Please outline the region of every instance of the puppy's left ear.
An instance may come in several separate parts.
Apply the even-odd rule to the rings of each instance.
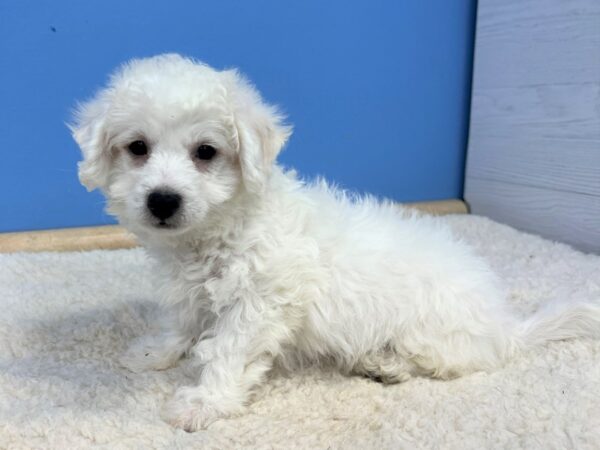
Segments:
[[[273,106],[266,104],[255,89],[236,71],[228,71],[228,75],[234,77],[234,86],[231,93],[235,103],[234,109],[236,130],[238,134],[239,156],[244,185],[249,192],[260,193],[264,191],[274,161],[292,133],[292,127],[284,124],[284,116]]]
[[[74,139],[80,147],[83,158],[78,164],[80,182],[90,191],[97,188],[104,189],[107,183],[111,161],[109,141],[105,128],[105,124],[108,107],[108,100],[101,95],[87,103],[79,105],[76,110],[74,123],[68,125]]]

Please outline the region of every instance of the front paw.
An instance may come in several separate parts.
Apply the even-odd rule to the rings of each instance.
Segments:
[[[222,402],[212,396],[208,396],[202,387],[185,387],[177,390],[175,394],[164,406],[161,412],[163,420],[175,427],[183,429],[188,432],[192,432],[205,429],[216,420],[242,411],[242,405],[232,405],[224,399]],[[222,407],[227,404],[229,404],[227,408]]]
[[[181,356],[182,352],[179,348],[165,347],[166,342],[163,342],[159,336],[145,336],[135,340],[121,357],[118,361],[122,366],[135,373],[151,370],[163,370],[171,367]]]

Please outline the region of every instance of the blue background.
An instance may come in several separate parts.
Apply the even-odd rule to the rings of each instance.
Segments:
[[[80,155],[65,126],[75,101],[90,97],[114,67],[130,58],[174,51],[193,56],[218,68],[239,67],[257,86],[267,100],[282,106],[296,130],[279,161],[307,176],[322,175],[344,187],[404,201],[461,198],[468,122],[476,0],[302,1],[260,0],[180,1],[57,0],[53,1],[1,0],[0,13],[0,231],[25,230],[113,223],[103,212],[103,200],[99,193],[88,194],[78,183],[75,167]]]

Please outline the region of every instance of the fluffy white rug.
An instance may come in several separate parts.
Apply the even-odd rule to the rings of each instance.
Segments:
[[[192,382],[185,372],[185,363],[168,371],[131,374],[117,365],[116,359],[133,337],[148,330],[146,320],[156,299],[151,285],[152,270],[141,249],[110,251],[0,255],[0,448],[81,448],[96,445],[108,448],[358,448],[362,449],[437,448],[600,448],[600,343],[586,339],[552,343],[526,355],[493,374],[481,373],[447,382],[418,378],[399,385],[385,386],[369,380],[313,369],[287,377],[275,375],[243,416],[215,422],[207,431],[190,434],[171,428],[158,418],[158,408],[176,387]],[[549,298],[579,296],[600,301],[600,259],[474,216],[451,216],[442,219],[486,257],[510,286],[510,302],[524,316]]]

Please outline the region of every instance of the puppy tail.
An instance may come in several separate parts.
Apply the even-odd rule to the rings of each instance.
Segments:
[[[522,322],[518,328],[518,336],[523,348],[528,348],[548,342],[583,337],[600,338],[600,304],[582,302],[573,304],[558,302],[554,302],[546,305],[529,318]]]

